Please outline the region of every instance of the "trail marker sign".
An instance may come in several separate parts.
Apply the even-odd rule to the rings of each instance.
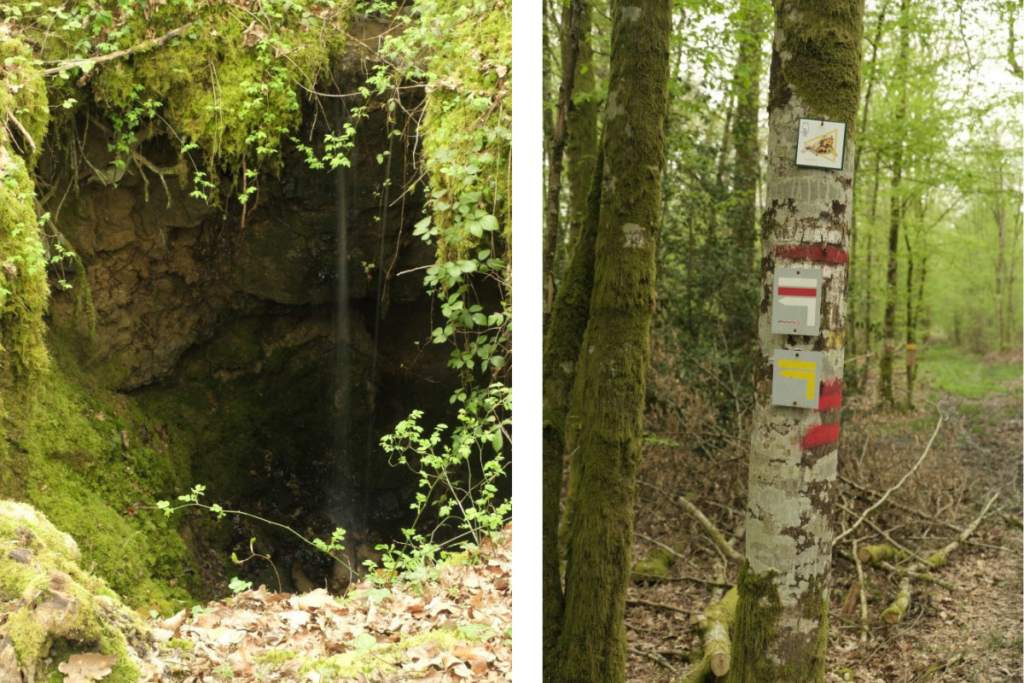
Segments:
[[[812,336],[818,334],[820,327],[820,316],[822,281],[822,270],[813,268],[775,268],[772,295],[772,334],[779,334]]]
[[[775,350],[772,357],[773,370],[772,405],[817,409],[819,402],[819,390],[822,361],[822,354],[818,352],[781,350]]]

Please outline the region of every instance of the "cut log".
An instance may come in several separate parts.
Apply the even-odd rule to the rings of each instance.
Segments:
[[[905,578],[901,580],[896,599],[882,612],[881,616],[884,621],[891,625],[899,622],[910,605],[911,599],[910,585],[909,578]]]
[[[731,644],[730,631],[735,615],[737,596],[736,588],[731,588],[720,601],[713,602],[705,610],[699,622],[702,631],[703,653],[701,660],[695,665],[681,683],[711,683],[715,677],[723,676],[728,673],[731,663]]]

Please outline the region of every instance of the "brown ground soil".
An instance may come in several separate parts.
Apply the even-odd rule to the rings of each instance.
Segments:
[[[859,608],[850,618],[841,614],[842,601],[857,577],[854,564],[837,556],[833,565],[831,624],[827,682],[855,680],[861,683],[1021,683],[1024,640],[1022,530],[1012,521],[1022,519],[1022,407],[1019,386],[975,400],[924,390],[936,403],[921,401],[914,411],[882,413],[876,409],[873,388],[846,400],[840,456],[840,475],[878,493],[895,484],[922,454],[941,411],[945,419],[927,458],[916,473],[889,499],[932,515],[931,521],[885,504],[869,517],[899,542],[922,554],[932,553],[957,535],[947,524],[962,528],[972,522],[993,492],[1001,494],[970,543],[959,548],[937,575],[955,586],[954,592],[934,585],[914,584],[912,605],[902,621],[893,627],[880,621],[880,613],[893,598],[898,581],[884,571],[865,567],[870,631],[865,643],[860,640]],[[667,581],[656,586],[631,586],[628,599],[667,604],[681,611],[632,604],[626,611],[630,646],[626,680],[662,683],[676,680],[690,668],[688,654],[699,647],[690,631],[691,614],[702,612],[715,588],[692,579],[710,579],[724,572],[728,581],[735,580],[736,566],[728,566],[694,521],[672,503],[666,493],[684,493],[730,537],[742,529],[746,483],[746,450],[741,439],[704,456],[690,446],[701,438],[677,438],[684,445],[647,447],[636,524],[635,558],[644,556],[655,546],[643,537],[670,543],[680,552]],[[836,528],[844,528],[877,499],[840,482],[837,501],[854,511],[853,515],[837,509]],[[851,537],[863,543],[878,543],[880,539],[865,523]],[[853,674],[852,679],[839,676],[845,668]],[[844,541],[839,546],[848,553],[852,548]]]

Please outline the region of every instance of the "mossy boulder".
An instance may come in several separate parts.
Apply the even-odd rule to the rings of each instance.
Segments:
[[[146,631],[139,617],[125,606],[103,581],[83,570],[78,564],[81,557],[77,543],[29,505],[0,499],[0,612],[7,616],[0,627],[0,680],[28,682],[50,680],[60,664],[73,654],[92,653],[119,656],[111,674],[104,680],[108,683],[129,683],[139,679],[136,648],[144,644]]]

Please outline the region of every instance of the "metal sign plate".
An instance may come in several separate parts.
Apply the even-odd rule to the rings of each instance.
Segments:
[[[776,350],[773,355],[772,405],[814,409],[818,407],[822,364],[822,354],[818,352],[802,351]]]
[[[813,336],[818,334],[820,327],[820,315],[822,283],[822,270],[815,268],[775,268],[772,295],[772,334],[780,334]]]
[[[837,170],[842,170],[844,166],[846,127],[845,122],[801,118],[799,122],[797,147],[796,162],[796,166]]]

